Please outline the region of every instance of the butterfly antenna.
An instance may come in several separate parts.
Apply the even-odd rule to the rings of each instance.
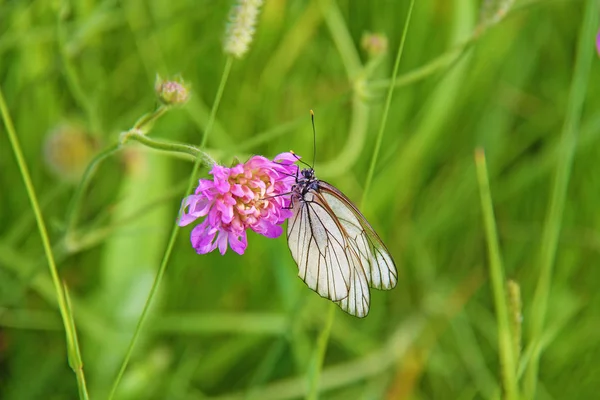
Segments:
[[[314,112],[312,109],[310,110],[311,118],[313,133],[313,161],[311,169],[315,167],[314,166],[316,158],[316,133],[314,117]]]

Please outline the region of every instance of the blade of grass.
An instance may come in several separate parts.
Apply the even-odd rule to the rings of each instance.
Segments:
[[[513,352],[513,343],[507,304],[507,296],[505,288],[505,279],[500,251],[490,190],[485,155],[483,149],[479,148],[475,153],[475,160],[480,191],[482,211],[485,225],[489,256],[490,277],[493,291],[498,332],[499,348],[499,354],[501,362],[502,380],[505,398],[509,400],[518,398],[515,356]]]
[[[587,0],[585,9],[583,22],[580,33],[574,72],[570,90],[566,116],[562,133],[560,152],[556,167],[556,172],[550,205],[547,213],[540,252],[540,264],[539,276],[531,308],[529,331],[529,345],[533,347],[533,352],[525,373],[524,392],[526,398],[531,399],[535,398],[538,375],[539,363],[542,352],[541,338],[543,334],[554,264],[571,170],[578,137],[579,125],[595,46],[593,42],[598,24],[598,6],[597,1]]]
[[[176,222],[173,227],[167,247],[162,261],[137,324],[125,357],[115,380],[108,398],[113,399],[120,382],[133,352],[134,347],[142,328],[153,300],[164,275],[178,232],[178,225]],[[214,121],[229,74],[233,60],[230,56],[226,62],[207,126],[201,141],[200,149],[204,148]],[[185,194],[190,193],[195,181],[202,160],[199,156],[194,165]]]
[[[0,110],[5,127],[22,176],[35,217],[50,271],[62,320],[67,338],[67,350],[73,345],[77,347],[77,352],[79,352],[76,341],[74,343],[74,333],[72,330],[71,318],[56,266],[55,260],[45,224],[28,168],[23,155],[17,136],[11,117],[10,117],[2,89],[0,87]]]
[[[71,332],[71,335],[67,335],[68,345],[68,355],[69,363],[77,378],[79,394],[80,399],[89,399],[85,377],[83,369],[83,364],[76,330],[71,301],[66,284],[64,286],[64,291],[68,315],[69,317],[69,324]]]
[[[384,130],[386,125],[398,71],[411,18],[414,5],[414,0],[411,0],[408,10],[403,31],[402,38],[401,38],[392,74],[391,83],[388,89],[383,115],[377,136],[376,142],[366,180],[361,203],[364,206],[371,184],[383,137]]]

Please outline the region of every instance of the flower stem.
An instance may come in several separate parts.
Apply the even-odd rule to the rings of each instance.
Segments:
[[[323,0],[319,1],[325,20],[341,58],[349,80],[354,81],[362,68],[359,55],[355,46],[351,35],[345,23],[341,12],[335,1]]]
[[[536,389],[538,378],[539,362],[543,349],[542,339],[552,279],[553,268],[555,260],[563,213],[574,155],[578,137],[579,126],[593,58],[594,48],[593,40],[595,36],[594,31],[598,25],[598,18],[597,1],[588,0],[585,10],[579,38],[575,67],[570,90],[565,121],[562,133],[560,151],[556,168],[556,172],[550,205],[546,217],[540,253],[540,267],[538,280],[531,308],[529,331],[529,345],[533,349],[531,357],[525,372],[524,383],[525,398],[533,400],[536,396]]]
[[[231,68],[233,62],[233,58],[231,56],[227,58],[226,62],[220,83],[210,115],[206,128],[204,132],[200,146],[201,149],[205,148],[208,138],[210,132],[214,123],[218,106],[220,103],[221,99]],[[197,171],[199,164],[197,163],[192,174],[192,180],[195,175]],[[191,189],[191,185],[188,191]]]
[[[414,4],[414,0],[411,0],[408,10],[401,40],[395,62],[390,85],[388,91],[384,110],[380,126],[377,137],[376,142],[366,180],[362,198],[361,205],[365,205],[366,200],[371,184],[377,160],[382,142],[384,132],[390,107],[396,79],[403,50],[412,14]]]
[[[78,223],[81,208],[83,201],[83,197],[92,178],[101,162],[115,153],[120,149],[120,144],[116,143],[103,150],[94,157],[88,165],[85,171],[67,210],[66,222],[66,232],[65,236],[67,239],[67,243],[71,240],[70,237],[73,233]]]
[[[125,144],[131,140],[136,141],[148,147],[158,150],[189,155],[191,160],[195,161],[199,158],[203,164],[207,166],[213,165],[216,162],[209,155],[198,148],[187,144],[167,142],[165,141],[153,139],[145,135],[135,131],[128,131],[123,134],[121,138],[121,144]]]
[[[179,231],[177,223],[175,223],[172,230],[162,261],[141,314],[138,320],[135,330],[128,347],[125,357],[109,394],[108,400],[112,400],[120,383],[132,354],[153,300],[157,292],[165,272],[175,242]],[[204,148],[209,134],[212,128],[224,89],[230,72],[233,59],[229,57],[226,62],[219,86],[211,112],[209,120],[202,139],[200,148]],[[197,156],[185,194],[188,194],[193,187],[200,164],[201,158]]]
[[[324,326],[318,337],[312,367],[309,371],[309,375],[308,379],[309,389],[307,399],[311,400],[315,400],[319,398],[319,384],[321,373],[323,368],[323,364],[328,345],[329,338],[335,315],[336,306],[332,301],[328,306],[329,308],[327,318]]]
[[[139,118],[134,125],[135,126],[129,130],[132,131],[141,131],[145,134],[151,128],[155,121],[159,119],[163,115],[171,108],[166,105],[161,105],[155,111],[146,114]]]
[[[67,339],[67,353],[70,360],[74,351],[80,355],[74,330],[74,322],[67,303],[65,297],[58,273],[46,226],[41,211],[30,175],[18,139],[12,120],[9,114],[2,90],[0,89],[0,110],[5,127],[22,176],[35,217],[50,271],[51,276],[55,291],[57,300]],[[80,394],[82,399],[87,399],[87,391],[85,387],[83,376],[83,369],[76,373]]]

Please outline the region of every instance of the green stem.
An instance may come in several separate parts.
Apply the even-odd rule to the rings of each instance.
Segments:
[[[118,151],[120,148],[120,144],[116,143],[105,149],[94,157],[88,165],[85,171],[67,210],[66,222],[66,229],[67,247],[71,236],[74,232],[76,227],[77,226],[84,195],[91,180],[101,162]]]
[[[411,0],[406,18],[402,36],[396,58],[392,75],[391,84],[388,89],[387,97],[381,122],[377,137],[376,142],[366,180],[362,198],[361,205],[365,205],[366,200],[371,184],[374,172],[382,141],[393,94],[394,87],[397,75],[410,22],[414,5],[414,0]]]
[[[140,131],[146,133],[151,128],[155,121],[159,119],[163,115],[171,108],[166,105],[160,105],[157,109],[150,113],[146,114],[139,118],[134,125],[129,131],[135,131],[133,130]]]
[[[69,314],[69,322],[72,333],[71,342],[69,346],[70,349],[69,354],[69,363],[77,378],[79,391],[79,396],[81,400],[89,400],[85,376],[83,370],[83,363],[79,346],[75,324],[73,315],[71,299],[66,284],[64,286],[64,291],[68,314]]]
[[[121,141],[114,144],[105,149],[94,157],[88,165],[82,177],[82,179],[67,210],[66,225],[66,234],[65,234],[67,249],[72,241],[77,241],[72,237],[77,226],[84,195],[91,180],[101,162],[118,151],[125,142],[131,137],[136,136],[136,139],[149,131],[155,122],[171,108],[165,105],[161,105],[153,112],[143,115],[134,125],[131,129],[122,134]],[[189,153],[190,149],[188,146],[183,153]],[[149,139],[149,142],[156,143]],[[178,150],[183,150],[183,148],[178,148]]]
[[[214,104],[212,109],[210,115],[206,128],[204,132],[200,146],[201,149],[204,149],[207,143],[208,138],[216,117],[216,113],[221,100],[222,95],[224,91],[225,85],[229,75],[233,61],[233,57],[228,57],[224,69],[219,87],[216,95]],[[193,181],[195,174],[197,174],[199,163],[197,162],[193,171],[192,176]]]
[[[332,301],[329,305],[328,315],[322,331],[321,331],[317,340],[317,347],[315,353],[312,373],[309,377],[309,387],[307,399],[312,400],[318,399],[319,391],[319,384],[321,373],[323,368],[323,364],[328,345],[331,330],[335,316],[336,305]]]
[[[400,76],[392,83],[391,79],[387,79],[374,81],[368,84],[368,89],[372,90],[389,89],[391,87],[395,89],[414,83],[427,77],[442,69],[447,67],[457,61],[466,50],[468,47],[464,45],[457,49],[453,49],[442,55],[437,57],[427,64],[417,68]]]
[[[148,314],[150,307],[159,287],[165,272],[175,242],[179,231],[177,222],[174,224],[169,241],[160,266],[137,324],[122,364],[110,392],[108,399],[110,400],[114,398],[117,389],[126,369],[143,326]],[[208,123],[202,139],[200,148],[204,148],[208,138],[208,136],[213,125],[220,102],[231,68],[233,59],[229,57],[226,62],[217,93],[213,105]],[[196,181],[196,176],[199,169],[201,158],[197,156],[193,169],[185,194],[190,193]]]
[[[353,82],[362,69],[359,55],[354,45],[352,37],[345,23],[342,15],[336,1],[326,0],[321,0],[319,3],[324,14],[325,20],[330,31],[333,39],[342,59],[349,81]]]
[[[588,0],[580,33],[575,67],[570,90],[566,116],[563,128],[560,148],[561,152],[556,167],[556,174],[552,194],[551,201],[545,223],[540,252],[540,271],[531,309],[529,336],[530,345],[533,349],[530,361],[525,372],[525,398],[530,399],[535,399],[540,357],[543,350],[542,339],[555,259],[570,175],[577,143],[579,126],[593,57],[594,49],[593,39],[597,28],[598,12],[597,0]]]
[[[0,87],[0,110],[10,143],[16,158],[36,220],[53,283],[60,312],[67,338],[68,356],[74,342],[74,333],[71,329],[70,316],[61,283],[59,277],[46,226],[40,209],[35,191],[18,139],[12,120],[10,117],[3,93]],[[85,392],[85,388],[79,389]]]
[[[355,164],[364,148],[364,144],[367,134],[370,109],[363,99],[359,92],[355,90],[352,99],[351,119],[348,136],[346,142],[335,158],[321,163],[317,163],[317,168],[321,174],[329,176],[338,176],[344,174]]]
[[[123,134],[121,138],[121,144],[124,144],[131,140],[141,143],[148,147],[163,151],[191,155],[190,160],[195,161],[199,158],[205,166],[211,166],[216,162],[209,155],[198,148],[187,144],[175,143],[158,140],[153,139],[143,134],[133,131],[128,131]]]
[[[483,149],[477,149],[475,155],[477,174],[480,190],[480,194],[487,239],[489,258],[490,279],[492,284],[498,329],[499,353],[501,363],[503,386],[506,400],[518,399],[518,395],[515,356],[513,350],[513,336],[510,329],[511,323],[507,305],[507,294],[505,286],[505,279],[498,240],[493,207],[489,184],[485,155]]]
[[[414,83],[427,77],[442,69],[447,67],[458,61],[471,45],[472,45],[490,28],[505,19],[508,14],[508,8],[505,13],[497,14],[495,19],[486,21],[478,26],[467,40],[453,47],[443,54],[437,57],[425,65],[415,69],[395,79],[389,79],[374,81],[368,85],[368,89],[375,90],[394,88],[394,89]]]

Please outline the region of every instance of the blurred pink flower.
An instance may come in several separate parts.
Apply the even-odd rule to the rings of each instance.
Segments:
[[[180,217],[178,222],[180,226],[185,226],[202,217],[206,217],[203,222],[196,226],[191,233],[191,242],[198,254],[206,254],[218,247],[221,254],[225,254],[228,244],[237,254],[243,254],[247,246],[246,230],[250,229],[269,238],[277,238],[283,231],[281,224],[293,214],[288,208],[290,204],[290,196],[282,196],[290,192],[295,180],[297,169],[294,163],[298,158],[291,153],[281,153],[273,161],[261,156],[254,156],[245,163],[229,168],[215,164],[210,172],[214,179],[200,179],[194,194],[186,197],[182,203]]]
[[[599,57],[600,55],[600,30],[599,30],[597,35],[596,38],[596,47]]]

